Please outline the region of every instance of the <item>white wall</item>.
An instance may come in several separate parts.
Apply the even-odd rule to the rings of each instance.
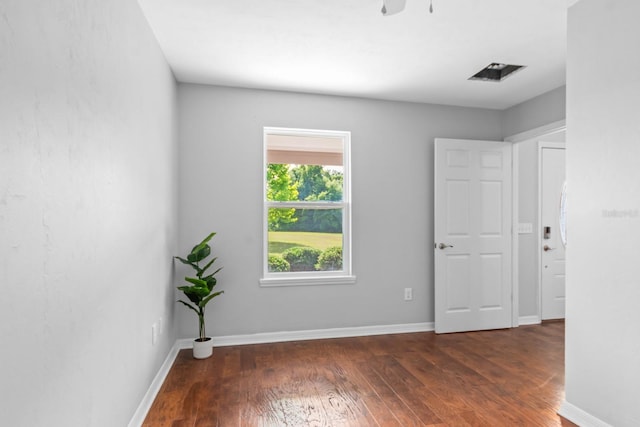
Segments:
[[[0,424],[15,427],[52,426],[126,426],[176,336],[172,328],[174,306],[171,256],[176,252],[176,124],[174,79],[135,1],[7,0],[0,3],[0,218],[0,332]],[[162,316],[166,329],[156,347],[151,346],[151,324]]]
[[[640,264],[638,260],[640,236],[640,178],[638,164],[640,157],[640,57],[632,47],[640,46],[640,28],[637,23],[640,12],[640,3],[635,0],[581,0],[569,10],[568,32],[567,155],[569,199],[569,239],[567,255],[566,394],[565,410],[579,409],[611,425],[620,427],[640,425],[640,396],[637,388],[640,383]],[[603,73],[602,64],[610,64],[614,69]]]
[[[178,89],[180,124],[180,250],[185,253],[210,230],[218,232],[213,247],[225,269],[220,273],[219,284],[227,292],[209,306],[208,331],[214,336],[361,326],[433,322],[433,141],[434,137],[501,139],[500,115],[498,111],[289,93],[180,84]],[[353,217],[353,267],[358,282],[354,285],[260,288],[258,282],[261,274],[262,228],[262,126],[273,126],[352,131]],[[186,310],[179,310],[180,337],[193,337],[197,331],[195,316]],[[414,287],[414,301],[403,302],[404,287]]]

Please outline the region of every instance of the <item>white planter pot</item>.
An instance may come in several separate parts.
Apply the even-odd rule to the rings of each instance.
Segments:
[[[193,345],[193,357],[197,359],[203,359],[207,358],[211,356],[213,352],[213,343],[211,338],[207,337],[204,341],[199,341],[198,339],[194,340]]]

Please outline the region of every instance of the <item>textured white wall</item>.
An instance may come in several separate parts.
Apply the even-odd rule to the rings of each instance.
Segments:
[[[180,248],[183,253],[210,230],[219,232],[214,241],[214,248],[225,268],[220,274],[220,286],[227,292],[210,305],[208,330],[213,336],[360,326],[400,324],[433,321],[433,141],[435,137],[499,139],[501,130],[499,111],[359,99],[180,84],[178,90],[180,125]],[[342,130],[352,131],[353,245],[353,265],[358,284],[352,285],[260,288],[262,240],[262,126]],[[196,330],[196,317],[186,310],[179,310],[180,337],[193,337]],[[414,287],[414,301],[403,302],[404,287]]]
[[[5,0],[0,3],[0,246],[0,338],[0,424],[15,427],[52,426],[124,426],[128,422],[174,340],[176,334],[168,327],[155,347],[151,346],[151,324],[161,318],[171,326],[174,307],[171,256],[175,253],[177,171],[175,93],[175,81],[135,1],[63,0]]]
[[[640,56],[633,47],[640,46],[640,28],[637,23],[640,12],[640,3],[635,0],[581,0],[569,10],[568,32],[567,121],[567,162],[569,201],[567,265],[566,386],[566,402],[611,425],[620,427],[640,425],[640,395],[637,388],[640,383],[640,264],[638,260],[640,236],[640,178],[638,164],[640,157]],[[610,64],[616,72],[603,74],[602,64]]]

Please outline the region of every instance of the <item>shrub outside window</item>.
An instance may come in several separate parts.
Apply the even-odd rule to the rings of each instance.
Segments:
[[[260,281],[263,286],[350,283],[355,281],[351,269],[351,222],[349,150],[350,146],[350,132],[279,128],[264,128],[264,237],[263,276]]]

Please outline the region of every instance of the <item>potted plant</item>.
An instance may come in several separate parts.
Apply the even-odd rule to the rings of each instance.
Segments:
[[[182,300],[178,301],[195,312],[197,314],[199,322],[199,337],[194,340],[193,352],[194,358],[201,359],[207,358],[211,356],[213,351],[213,344],[210,337],[206,337],[205,326],[205,307],[211,300],[225,291],[212,292],[218,280],[214,277],[223,267],[219,268],[212,273],[206,274],[207,270],[211,267],[217,259],[217,256],[207,262],[206,260],[211,253],[211,249],[208,243],[217,233],[213,232],[191,250],[186,259],[178,256],[174,257],[194,269],[197,277],[184,277],[189,284],[177,288],[184,293],[190,302]],[[206,262],[205,267],[200,267],[200,262]]]

